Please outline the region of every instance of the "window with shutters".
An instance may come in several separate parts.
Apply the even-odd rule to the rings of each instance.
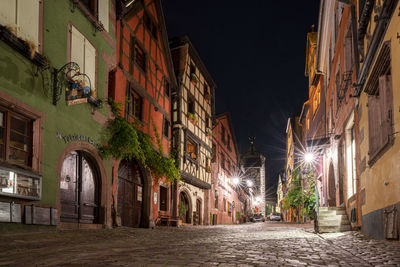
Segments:
[[[135,119],[142,120],[142,113],[143,99],[139,94],[135,92],[131,86],[129,86],[128,95],[128,101],[129,99],[128,107],[128,115],[129,115],[135,118]]]
[[[39,0],[31,0],[27,1],[19,0],[0,0],[0,24],[2,25],[16,30],[12,32],[20,38],[33,44],[34,45],[34,49],[37,53],[39,50],[39,19],[40,21],[39,12],[41,1]]]
[[[163,129],[163,136],[167,138],[169,138],[169,135],[170,123],[167,118],[164,118]]]
[[[85,36],[80,33],[78,29],[72,26],[71,33],[71,56],[70,61],[78,64],[80,68],[80,72],[86,74],[89,78],[91,82],[91,97],[97,97],[96,84],[96,49]]]
[[[0,107],[0,160],[9,162],[10,163],[30,167],[32,166],[32,135],[33,137],[32,128],[32,120],[5,108]]]
[[[143,72],[146,72],[146,54],[143,49],[138,42],[134,37],[131,37],[130,57],[130,67],[132,70],[132,65],[134,64],[140,68]]]
[[[369,134],[369,164],[372,165],[382,155],[386,148],[390,145],[393,138],[393,99],[392,80],[391,76],[388,72],[386,75],[381,75],[379,78],[378,88],[376,94],[368,96],[368,112]]]
[[[109,0],[79,0],[76,4],[74,0],[74,3],[86,16],[95,26],[97,28],[101,28],[100,24],[101,24],[107,32],[109,29]]]
[[[212,145],[212,157],[211,162],[214,163],[216,162],[216,152],[217,154],[216,149],[216,145],[214,142]]]

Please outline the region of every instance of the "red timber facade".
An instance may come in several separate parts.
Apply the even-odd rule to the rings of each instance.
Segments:
[[[168,153],[170,146],[170,110],[171,88],[176,86],[176,84],[161,5],[160,0],[146,0],[142,1],[120,1],[117,22],[117,48],[116,53],[118,65],[110,74],[110,95],[115,101],[123,104],[123,111],[125,118],[131,122],[137,122],[139,129],[153,137],[158,136],[161,140],[163,151]],[[116,222],[122,226],[139,227],[152,227],[160,217],[169,217],[172,213],[173,186],[164,178],[153,177],[151,171],[144,167],[138,160],[133,159],[129,161],[115,161],[113,165],[113,188],[112,192],[114,204],[116,211]]]
[[[216,116],[216,123],[213,128],[212,135],[213,147],[212,170],[212,174],[210,206],[210,212],[212,215],[210,219],[210,223],[215,224],[228,224],[237,223],[235,222],[241,218],[236,218],[236,212],[241,212],[241,214],[245,214],[246,203],[243,191],[240,198],[242,201],[239,200],[239,187],[235,186],[233,182],[233,178],[238,175],[238,159],[239,155],[231,120],[229,113],[224,113]]]

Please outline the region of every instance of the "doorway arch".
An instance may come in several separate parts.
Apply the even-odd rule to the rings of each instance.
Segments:
[[[336,205],[336,184],[335,180],[334,167],[332,161],[329,166],[328,186],[328,206],[333,207],[337,206]]]
[[[118,206],[118,212],[121,219],[121,225],[129,227],[139,227],[144,226],[144,219],[145,215],[144,208],[144,202],[148,199],[143,195],[146,191],[147,187],[144,181],[144,176],[139,165],[136,160],[126,161],[124,160],[120,162],[118,169],[117,198]]]
[[[191,223],[191,219],[192,209],[189,195],[184,191],[181,191],[179,197],[179,214],[182,221],[184,223],[190,224]]]

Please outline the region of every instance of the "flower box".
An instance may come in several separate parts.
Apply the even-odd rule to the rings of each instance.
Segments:
[[[190,121],[195,125],[197,125],[198,120],[197,119],[195,115],[189,112],[188,111],[187,116],[189,121]]]
[[[195,75],[197,74],[191,73],[190,78],[190,80],[193,85],[197,85],[197,84],[199,81],[198,77]]]

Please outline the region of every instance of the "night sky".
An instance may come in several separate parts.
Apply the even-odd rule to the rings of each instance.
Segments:
[[[240,152],[245,152],[249,144],[248,138],[251,134],[256,136],[255,146],[266,158],[267,193],[272,192],[269,196],[274,198],[276,190],[271,188],[276,186],[278,172],[285,167],[285,130],[288,116],[298,115],[307,96],[308,79],[304,76],[306,47],[306,35],[311,29],[311,25],[318,23],[319,0],[297,1],[275,1],[259,0],[255,1],[221,0],[162,0],[169,38],[188,35],[217,85],[216,94],[216,113],[230,112]]]

